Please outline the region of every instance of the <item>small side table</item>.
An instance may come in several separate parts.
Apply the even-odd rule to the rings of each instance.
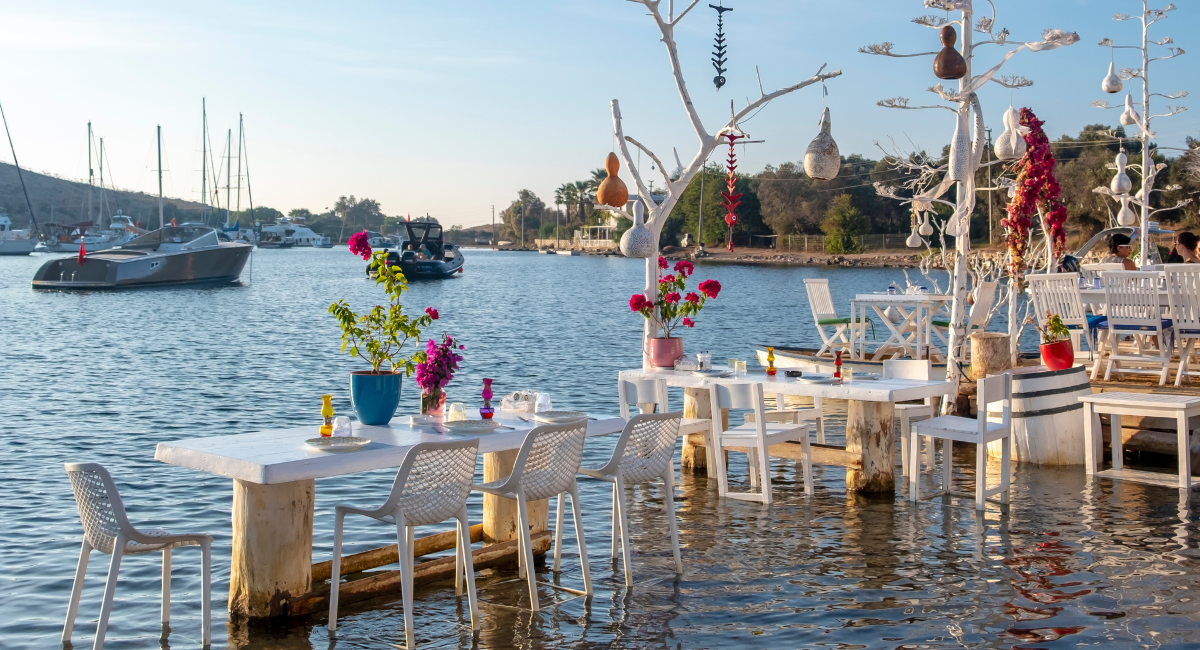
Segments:
[[[1087,474],[1188,490],[1200,485],[1200,478],[1192,476],[1188,423],[1190,417],[1200,415],[1200,396],[1145,393],[1106,392],[1078,397],[1084,408],[1084,419],[1085,466]],[[1121,415],[1175,418],[1178,429],[1178,476],[1123,468],[1121,425]],[[1099,417],[1102,413],[1111,415],[1112,470],[1098,471],[1102,457],[1102,444],[1101,425]]]

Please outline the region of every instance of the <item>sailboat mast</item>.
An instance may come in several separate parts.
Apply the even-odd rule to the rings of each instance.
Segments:
[[[227,181],[226,192],[227,196],[226,207],[227,216],[226,223],[226,227],[232,227],[231,218],[231,203],[230,199],[231,183],[231,155],[232,151],[231,146],[231,128],[227,133],[227,158],[226,163]]]
[[[94,175],[94,170],[92,166],[92,131],[90,120],[87,125],[88,162],[89,169],[88,178],[89,187],[88,196],[88,219],[92,219],[92,194]]]
[[[206,110],[206,98],[202,98],[202,203],[206,209],[208,205],[207,188],[207,133]],[[207,220],[207,210],[204,210],[204,219]]]
[[[103,217],[105,210],[105,199],[103,173],[103,138],[99,138],[99,153],[98,157],[99,179],[99,211],[97,217],[96,228],[103,228]]]
[[[243,126],[243,121],[242,114],[239,112],[239,148],[238,171],[239,171],[238,178],[238,193],[237,204],[238,210],[240,213],[240,200],[241,178],[242,154]]]
[[[159,201],[160,230],[164,227],[164,214],[163,201],[162,178],[161,145],[161,125],[158,125],[156,137],[157,145],[158,173]]]

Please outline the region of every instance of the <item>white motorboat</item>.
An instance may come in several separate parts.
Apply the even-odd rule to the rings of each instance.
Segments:
[[[13,230],[11,221],[7,214],[0,212],[0,255],[27,255],[33,252],[39,243],[36,237],[32,236],[28,230]]]
[[[293,246],[302,247],[333,247],[330,238],[321,236],[313,231],[299,219],[288,217],[284,217],[272,224],[263,225],[260,230],[260,241],[271,241],[285,244],[284,248],[289,240]],[[320,245],[328,242],[328,246]]]

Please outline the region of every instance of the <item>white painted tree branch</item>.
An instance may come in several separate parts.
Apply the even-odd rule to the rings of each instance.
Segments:
[[[662,175],[669,192],[672,183],[663,165],[656,155],[645,146],[630,136],[625,136],[625,140],[633,144],[648,155]]]

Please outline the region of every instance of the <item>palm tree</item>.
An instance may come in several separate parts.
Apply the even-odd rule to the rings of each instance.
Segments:
[[[341,243],[343,239],[345,225],[348,212],[355,205],[355,199],[352,194],[348,199],[344,196],[339,197],[335,203],[334,209],[334,213],[340,216],[342,222],[339,234],[338,242]]]
[[[555,191],[554,198],[554,202],[556,206],[556,245],[559,238],[558,229],[558,221],[561,216],[561,210],[557,207],[564,204],[569,205],[573,202],[573,197],[569,196],[573,194],[573,187],[569,184],[562,184]]]
[[[595,192],[598,187],[598,183],[594,180],[578,181],[572,183],[577,194],[576,198],[578,203],[578,215],[581,222],[586,221],[586,215],[585,206],[590,203],[594,203],[595,199]]]

